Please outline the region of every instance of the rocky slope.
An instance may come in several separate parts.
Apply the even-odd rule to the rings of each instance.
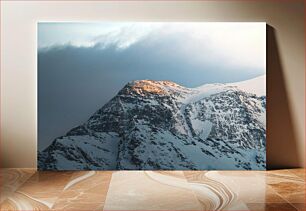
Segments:
[[[87,122],[69,131],[66,135],[56,138],[49,147],[39,153],[39,169],[54,169],[61,170],[84,169],[141,169],[145,170],[154,169],[172,170],[189,169],[265,169],[266,129],[266,109],[265,76],[260,77],[243,82],[227,84],[210,84],[195,88],[186,88],[169,81],[160,81],[142,80],[129,82],[116,96],[90,117]]]

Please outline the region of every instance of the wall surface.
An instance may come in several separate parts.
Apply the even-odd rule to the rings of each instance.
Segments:
[[[37,21],[187,21],[251,21],[263,21],[268,23],[267,40],[267,81],[268,85],[267,92],[268,99],[267,106],[268,113],[267,126],[267,163],[269,168],[299,167],[304,166],[305,146],[305,41],[304,5],[303,1],[239,1],[173,1],[169,2],[165,1],[118,1],[114,2],[104,1],[10,1],[1,1],[1,163],[2,167],[36,167],[37,136],[36,132],[37,126],[37,80],[37,57],[37,44],[36,27]]]

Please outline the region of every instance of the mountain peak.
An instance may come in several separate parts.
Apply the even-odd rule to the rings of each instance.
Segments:
[[[181,86],[171,81],[164,81],[146,80],[135,80],[130,82],[119,92],[124,93],[135,93],[141,95],[153,94],[158,95],[163,95],[167,94],[170,89],[173,89],[182,88]]]
[[[209,84],[195,88],[186,88],[169,81],[138,80],[129,82],[119,93],[119,97],[114,97],[100,109],[91,116],[87,122],[73,129],[63,136],[56,138],[49,147],[39,154],[39,168],[46,170],[74,170],[78,169],[105,170],[119,170],[123,169],[136,170],[192,170],[215,169],[265,169],[266,129],[266,100],[265,95],[253,95],[253,89],[259,87],[263,89],[264,76],[245,82],[226,84]]]

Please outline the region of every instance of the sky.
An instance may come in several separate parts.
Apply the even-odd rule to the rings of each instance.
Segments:
[[[39,151],[47,146],[57,137],[63,135],[72,128],[81,124],[113,97],[127,83],[132,80],[150,79],[155,80],[170,80],[187,87],[196,87],[208,83],[225,83],[246,80],[266,73],[266,24],[261,22],[252,23],[174,22],[170,23],[154,22],[96,22],[88,23],[58,22],[54,23],[46,22],[40,22],[38,26],[38,140]]]

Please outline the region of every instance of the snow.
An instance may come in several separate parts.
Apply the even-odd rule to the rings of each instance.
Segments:
[[[204,140],[207,139],[207,138],[211,131],[213,124],[209,121],[205,120],[204,122],[199,120],[196,120],[192,121],[192,123],[194,127],[194,122],[196,126],[195,126],[198,132],[198,134],[200,137],[200,138]]]
[[[244,147],[245,133],[249,132],[249,128],[266,127],[266,110],[262,103],[261,98],[254,98],[247,94],[238,95],[241,98],[230,97],[232,92],[223,92],[237,90],[265,97],[265,84],[266,76],[264,75],[253,79],[241,82],[224,84],[208,84],[195,88],[185,88],[170,82],[163,82],[142,81],[150,85],[157,85],[165,91],[170,97],[150,95],[135,97],[134,101],[124,101],[124,97],[120,98],[120,105],[124,110],[114,108],[111,113],[107,107],[102,115],[109,115],[113,112],[120,112],[113,114],[116,118],[129,111],[133,119],[123,119],[128,125],[132,120],[138,130],[124,129],[128,127],[121,127],[118,132],[98,132],[90,129],[90,125],[99,125],[101,120],[97,118],[88,123],[86,128],[89,132],[85,135],[66,136],[55,140],[66,149],[69,149],[74,160],[65,157],[67,151],[59,149],[53,151],[57,169],[84,169],[84,167],[92,169],[117,169],[119,161],[121,167],[125,169],[151,169],[155,167],[150,164],[155,162],[162,169],[244,169],[243,163],[252,169],[262,169],[263,165],[256,163],[256,155],[265,160],[265,149],[258,149],[254,142],[265,141],[265,137],[259,137],[260,140],[245,141],[248,145]],[[159,124],[151,121],[160,111],[171,112],[171,118],[164,121],[173,121],[163,128]],[[252,113],[252,121],[246,123],[240,120],[244,114],[243,108]],[[141,109],[149,106],[153,112],[139,112],[133,113],[137,109]],[[132,158],[137,158],[141,164],[135,164]],[[110,102],[109,107],[119,106]],[[159,126],[152,133],[155,123]],[[114,120],[110,115],[108,121]],[[213,95],[221,93],[221,97]],[[89,159],[94,163],[88,163]],[[218,135],[212,136],[213,132]]]
[[[244,91],[252,94],[256,94],[258,96],[265,96],[266,94],[266,75],[263,75],[252,79],[240,82],[232,83],[225,83],[223,84],[219,83],[211,84],[207,84],[194,88],[190,88],[191,91],[192,89],[192,94],[191,94],[186,97],[181,99],[181,102],[185,104],[189,104],[218,93],[228,90],[236,89]]]
[[[258,117],[258,119],[264,126],[265,128],[266,126],[266,112],[262,112]]]
[[[190,104],[194,102],[198,101],[213,94],[219,93],[223,91],[225,91],[224,85],[220,84],[208,84],[195,88],[191,89],[193,92],[189,95],[187,97],[183,98],[181,102],[185,104]]]
[[[226,86],[234,86],[241,90],[242,90],[249,93],[255,94],[258,96],[266,96],[266,75],[263,75],[252,79],[240,82],[232,83],[231,83]]]

